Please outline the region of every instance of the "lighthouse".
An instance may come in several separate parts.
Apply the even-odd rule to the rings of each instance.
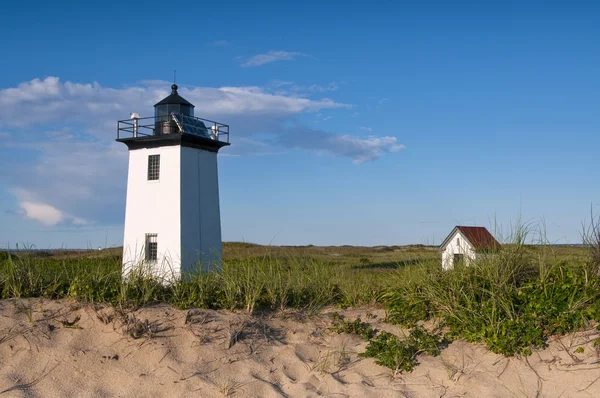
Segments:
[[[154,117],[142,117],[136,113],[131,113],[130,119],[117,121],[117,141],[127,145],[129,153],[123,251],[123,276],[138,268],[154,276],[170,280],[197,271],[219,270],[222,252],[217,160],[217,152],[223,147],[229,145],[229,126],[224,124],[194,116],[194,106],[178,94],[178,86],[173,83],[171,94],[154,105]]]

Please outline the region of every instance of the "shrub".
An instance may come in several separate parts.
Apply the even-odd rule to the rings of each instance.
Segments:
[[[414,327],[418,321],[425,321],[430,319],[433,309],[429,301],[419,295],[413,293],[408,295],[391,295],[386,305],[387,315],[385,321],[394,324],[399,324],[406,327]]]
[[[413,329],[405,340],[400,339],[391,333],[383,332],[374,339],[370,341],[364,353],[359,356],[375,358],[377,364],[391,369],[395,372],[411,372],[418,363],[417,358],[419,354],[425,352],[433,356],[439,355],[441,348],[446,347],[449,342],[438,334],[431,334],[423,326],[418,326]]]
[[[343,333],[354,334],[359,336],[367,340],[373,337],[376,333],[376,332],[369,323],[362,322],[360,316],[352,322],[345,320],[343,316],[336,312],[332,315],[332,326],[330,330],[334,331],[339,334],[339,333]]]

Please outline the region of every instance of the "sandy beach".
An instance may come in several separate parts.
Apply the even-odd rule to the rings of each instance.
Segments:
[[[378,329],[401,335],[406,331],[384,322],[384,309],[371,307],[348,310],[327,307],[315,315],[293,310],[251,316],[243,312],[200,310],[179,310],[167,305],[156,305],[132,311],[126,311],[103,305],[83,304],[65,300],[18,299],[0,301],[0,395],[8,397],[128,397],[132,396],[175,397],[318,397],[600,397],[600,347],[594,347],[593,342],[600,337],[600,331],[593,329],[551,339],[547,348],[525,358],[507,358],[490,352],[483,346],[456,340],[437,357],[419,356],[420,365],[411,373],[394,375],[391,370],[375,364],[374,359],[358,357],[367,344],[359,336],[330,332],[331,314],[336,311],[352,320],[359,316]]]

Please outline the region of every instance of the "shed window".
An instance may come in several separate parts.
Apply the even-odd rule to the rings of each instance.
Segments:
[[[145,243],[146,241],[146,248],[145,257],[146,261],[156,261],[157,259],[157,234],[146,234]]]
[[[160,155],[149,155],[148,160],[148,171],[147,178],[149,181],[154,180],[159,180],[160,172]]]
[[[460,246],[460,238],[457,237],[456,244],[457,242],[457,246]]]

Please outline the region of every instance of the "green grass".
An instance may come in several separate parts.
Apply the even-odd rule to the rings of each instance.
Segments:
[[[369,324],[358,319],[350,322],[339,316],[333,319],[332,331],[357,334],[369,340],[364,356],[373,357],[377,362],[398,372],[412,370],[420,353],[435,355],[453,338],[485,343],[490,350],[505,355],[530,354],[533,347],[544,347],[549,336],[567,333],[600,321],[600,262],[597,255],[600,239],[590,239],[587,246],[524,245],[520,237],[491,256],[483,257],[466,267],[443,272],[438,248],[427,246],[357,247],[348,246],[336,247],[268,247],[245,243],[225,243],[222,273],[197,273],[169,285],[164,285],[140,272],[125,281],[121,276],[120,249],[52,254],[35,252],[15,255],[0,252],[0,299],[27,297],[68,298],[91,302],[104,302],[133,308],[157,302],[166,302],[180,308],[242,309],[250,312],[291,307],[315,311],[326,305],[349,307],[379,302],[386,305],[388,322],[401,324],[412,329],[404,340],[388,333],[376,333]],[[435,334],[427,332],[420,323],[433,319],[437,325]]]
[[[35,252],[10,256],[0,252],[0,298],[31,297],[61,298],[70,297],[78,300],[137,306],[155,302],[167,302],[181,308],[192,307],[256,310],[289,307],[314,309],[330,304],[346,307],[372,303],[384,297],[387,301],[410,300],[411,310],[402,315],[392,311],[389,319],[405,324],[399,317],[412,316],[412,324],[433,314],[429,300],[423,300],[422,277],[437,277],[438,285],[429,286],[428,295],[434,286],[444,292],[444,283],[458,283],[449,276],[459,272],[441,273],[437,248],[429,246],[355,247],[351,246],[333,247],[304,246],[300,247],[268,247],[245,243],[225,243],[224,248],[224,261],[222,274],[207,273],[195,275],[167,287],[139,274],[126,283],[121,279],[121,258],[119,249],[51,254]],[[555,260],[570,263],[581,263],[585,257],[585,248],[553,247]],[[529,255],[539,257],[549,249],[528,246]],[[413,291],[415,295],[399,294]]]
[[[533,347],[544,347],[549,336],[571,332],[600,320],[600,281],[598,264],[593,262],[585,250],[575,252],[571,246],[562,253],[556,252],[553,247],[532,247],[516,244],[503,247],[501,251],[493,256],[481,259],[468,266],[446,271],[424,264],[405,270],[406,277],[390,292],[381,297],[387,303],[388,321],[412,327],[419,322],[434,318],[449,330],[449,337],[485,343],[490,350],[507,355],[530,354]]]
[[[167,302],[181,308],[192,307],[211,308],[244,309],[250,312],[259,309],[276,309],[286,307],[316,309],[329,304],[334,304],[344,307],[372,303],[393,285],[388,275],[397,273],[397,268],[415,253],[396,252],[395,257],[372,249],[351,248],[342,249],[343,255],[321,248],[270,248],[253,245],[225,244],[226,256],[221,274],[199,273],[167,287],[141,274],[135,275],[127,283],[121,279],[121,258],[117,251],[59,254],[50,256],[36,253],[0,258],[0,298],[31,297],[63,298],[68,297],[84,301],[107,302],[114,304],[138,306],[156,302]],[[359,261],[365,250],[371,250],[372,258],[381,258],[385,265],[379,268],[371,263],[365,268]]]

